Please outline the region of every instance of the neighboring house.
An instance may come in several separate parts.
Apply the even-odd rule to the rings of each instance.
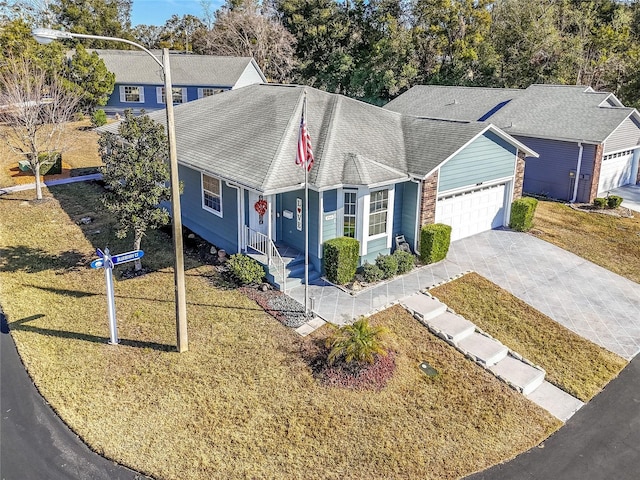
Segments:
[[[536,154],[494,126],[477,122],[457,122],[417,118],[402,115],[352,99],[307,87],[263,84],[251,86],[175,107],[175,118],[180,179],[185,184],[181,204],[184,225],[229,253],[258,250],[272,257],[272,269],[281,269],[277,254],[267,247],[273,243],[304,251],[304,169],[294,165],[303,100],[307,91],[307,122],[316,161],[309,175],[309,255],[312,269],[321,273],[324,242],[335,237],[352,236],[360,241],[360,262],[373,262],[379,254],[387,254],[395,249],[395,237],[402,234],[414,250],[418,247],[420,225],[438,222],[452,224],[452,239],[456,239],[508,224],[511,201],[521,195],[524,157]],[[260,217],[256,203],[266,201],[266,212]],[[156,112],[149,116],[164,123],[164,113]],[[116,131],[117,123],[102,129]]]
[[[170,53],[170,65],[174,104],[184,103],[228,90],[239,88],[247,85],[266,82],[266,78],[252,57],[232,57]],[[95,50],[104,62],[107,69],[115,74],[115,85],[114,90],[104,110],[109,114],[120,113],[127,109],[132,109],[137,114],[142,108],[148,112],[165,108],[164,80],[161,68],[148,54],[142,51],[116,50]],[[162,61],[162,51],[154,51],[155,55]]]
[[[524,177],[524,191],[569,201],[591,203],[596,196],[605,196],[610,189],[640,182],[640,173],[638,167],[640,152],[640,116],[635,109],[626,107],[611,93],[596,92],[588,86],[533,85],[524,90],[441,86],[415,86],[385,106],[386,109],[404,114],[458,120],[474,120],[491,122],[538,153],[540,157],[527,160]]]

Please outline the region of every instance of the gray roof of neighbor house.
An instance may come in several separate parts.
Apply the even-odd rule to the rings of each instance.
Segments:
[[[260,69],[251,57],[242,57],[198,55],[179,53],[170,53],[170,64],[172,83],[179,86],[191,85],[234,86],[249,65],[253,65],[266,83],[266,79]],[[160,85],[164,82],[160,66],[144,51],[118,50],[94,50],[104,62],[107,69],[115,74],[117,83],[144,84]],[[151,51],[162,62],[162,51]]]
[[[180,163],[266,193],[290,189],[304,183],[304,170],[294,164],[305,91],[307,100],[306,120],[313,148],[315,162],[308,179],[317,190],[346,185],[366,185],[387,184],[415,177],[423,178],[475,138],[488,130],[494,131],[530,155],[536,154],[491,125],[477,122],[457,122],[409,117],[336,94],[332,94],[308,87],[288,85],[257,84],[176,106],[175,117],[178,157]],[[154,119],[165,124],[165,111],[159,111],[149,114]],[[117,124],[112,124],[100,130],[117,132]]]
[[[596,92],[588,86],[532,85],[525,90],[464,87],[417,86],[387,104],[385,108],[404,114],[461,120],[479,120],[491,122],[509,134],[540,138],[575,141],[598,144],[603,142],[624,120],[633,115],[640,120],[636,109],[624,107],[611,93]]]

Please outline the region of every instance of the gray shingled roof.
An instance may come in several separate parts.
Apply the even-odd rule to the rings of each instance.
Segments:
[[[172,83],[177,86],[196,85],[227,86],[234,86],[245,70],[252,62],[252,57],[233,57],[184,54],[171,53],[170,60]],[[108,70],[115,74],[117,83],[146,84],[158,85],[163,83],[163,77],[159,65],[146,53],[142,51],[114,50],[95,50],[103,60]],[[162,60],[162,51],[152,51],[160,60]]]
[[[613,94],[596,92],[586,86],[532,85],[525,90],[461,87],[421,86],[414,87],[384,107],[403,114],[460,120],[485,120],[497,126],[507,133],[522,136],[586,142],[600,144],[630,115],[639,115],[633,108],[609,106],[606,102]]]
[[[423,85],[417,85],[384,106],[384,108],[407,115],[450,119],[466,121],[479,121],[483,116],[497,105],[503,102],[508,102],[523,91],[516,89],[511,89]]]
[[[412,177],[423,178],[465,145],[491,126],[477,122],[457,122],[409,117],[339,95],[327,93],[310,87],[262,84],[252,85],[178,106],[174,108],[179,162],[259,191],[269,193],[290,189],[304,182],[304,170],[295,165],[296,146],[305,89],[307,93],[307,122],[316,162],[309,176],[310,183],[319,189],[348,185],[371,185],[389,183]],[[165,111],[155,111],[149,116],[165,124]],[[117,132],[117,124],[112,124],[100,130]]]

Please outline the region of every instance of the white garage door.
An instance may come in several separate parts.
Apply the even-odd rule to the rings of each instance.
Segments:
[[[503,226],[505,222],[507,183],[474,189],[452,195],[439,197],[436,206],[436,222],[447,224],[452,227],[451,237],[452,241],[470,236],[484,231]]]
[[[598,190],[598,196],[604,195],[609,190],[631,183],[631,174],[633,159],[633,149],[627,151],[619,152],[612,154],[605,155],[602,160]]]

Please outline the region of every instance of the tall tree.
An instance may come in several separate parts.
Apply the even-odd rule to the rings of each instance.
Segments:
[[[154,25],[139,24],[134,27],[131,32],[134,40],[138,43],[149,49],[155,49],[160,48],[160,43],[163,32],[163,27]]]
[[[67,139],[65,133],[68,122],[76,111],[77,97],[63,86],[63,80],[56,74],[51,75],[31,59],[25,57],[13,58],[5,58],[0,71],[0,112],[0,123],[4,123],[7,128],[2,130],[0,135],[12,151],[24,157],[29,163],[31,169],[35,176],[36,190],[36,199],[42,200],[42,191],[40,175],[42,167],[52,163],[60,152],[65,150]]]
[[[80,44],[78,44],[74,53],[69,60],[66,66],[66,78],[69,82],[68,88],[76,93],[79,99],[79,108],[86,113],[91,113],[96,106],[105,106],[113,90],[115,83],[115,75],[108,71],[103,61],[95,51],[90,53]]]
[[[217,11],[214,27],[196,45],[197,51],[204,54],[221,55],[250,56],[254,58],[267,78],[271,81],[284,83],[291,79],[291,73],[294,66],[294,47],[295,41],[292,35],[286,31],[266,2],[260,7],[252,0],[246,0],[235,5],[231,4]]]
[[[444,83],[463,84],[472,82],[480,65],[482,45],[488,35],[491,22],[489,7],[491,0],[416,0],[413,14],[415,25],[415,33],[421,58],[426,68],[423,72],[426,80],[431,75],[437,76],[434,80]]]
[[[338,4],[335,0],[276,0],[275,5],[284,26],[296,38],[296,56],[299,62],[295,77],[297,81],[325,90],[338,93],[348,93],[355,61],[350,48],[351,40],[348,17],[349,8]]]
[[[131,25],[131,11],[133,0],[57,0],[57,3],[52,6],[58,25],[71,32],[78,33],[130,39]],[[114,43],[98,40],[87,40],[85,45],[92,48],[114,48]]]
[[[180,17],[177,15],[172,15],[172,17],[166,21],[164,26],[160,35],[160,47],[180,51],[186,51],[188,52],[193,50],[193,43],[205,34],[206,30],[204,24],[198,17],[191,15],[184,15]]]
[[[139,250],[143,236],[147,230],[161,227],[169,222],[169,215],[166,209],[158,207],[161,202],[170,200],[169,173],[167,143],[164,127],[145,115],[135,116],[128,109],[118,131],[118,135],[104,132],[99,140],[100,152],[104,166],[101,170],[108,190],[102,200],[108,211],[115,215],[118,225],[117,238],[125,238],[130,230],[133,234],[133,250]],[[142,270],[140,260],[135,260],[135,271]]]

